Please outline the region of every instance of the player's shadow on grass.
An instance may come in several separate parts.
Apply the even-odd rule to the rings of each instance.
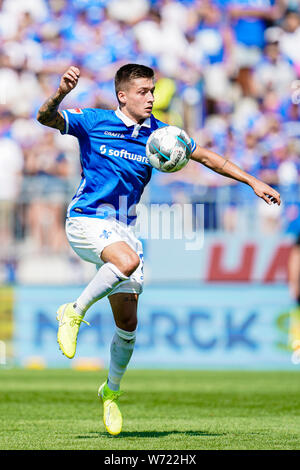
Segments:
[[[155,431],[129,432],[125,431],[121,432],[118,436],[111,436],[105,432],[98,433],[94,432],[91,432],[90,435],[85,435],[77,436],[78,439],[101,438],[105,437],[118,438],[158,438],[165,437],[169,435],[184,435],[194,437],[206,437],[221,436],[225,433],[211,433],[204,431],[180,431],[174,430],[172,431],[161,431],[163,432]]]
[[[202,437],[209,436],[219,436],[223,434],[215,434],[204,431],[180,431],[174,430],[172,431],[165,431],[161,432],[155,431],[133,432],[127,432],[125,431],[120,434],[120,437],[135,437],[146,438],[144,437],[153,438],[159,438],[164,437],[170,435],[183,435],[195,437],[198,436]]]

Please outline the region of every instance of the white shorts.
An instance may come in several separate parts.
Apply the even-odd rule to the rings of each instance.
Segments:
[[[134,293],[138,294],[142,293],[143,287],[143,250],[142,243],[136,237],[131,227],[113,218],[103,219],[92,217],[85,217],[84,216],[67,218],[66,223],[66,232],[67,238],[73,250],[84,260],[95,264],[98,270],[104,263],[100,257],[104,248],[113,243],[122,241],[128,244],[138,255],[140,259],[140,263],[138,267],[128,279],[120,283],[109,295],[117,293]]]

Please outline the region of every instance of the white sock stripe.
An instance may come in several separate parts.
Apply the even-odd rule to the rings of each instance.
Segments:
[[[121,329],[120,328],[116,326],[116,332],[120,338],[124,339],[125,340],[132,340],[136,338],[136,330],[135,330],[131,332]]]
[[[121,280],[128,280],[129,278],[122,273],[113,263],[107,262],[109,263],[105,263],[105,267],[106,266],[112,270],[114,274],[116,274],[120,279]]]

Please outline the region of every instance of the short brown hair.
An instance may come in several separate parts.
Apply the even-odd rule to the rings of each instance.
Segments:
[[[138,64],[126,64],[117,71],[115,75],[115,91],[118,99],[118,92],[123,88],[125,84],[134,79],[141,78],[154,78],[154,73],[153,69],[147,66]]]

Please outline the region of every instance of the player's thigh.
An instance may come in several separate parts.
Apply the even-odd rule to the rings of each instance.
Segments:
[[[134,331],[137,326],[137,315],[138,299],[139,295],[135,293],[117,293],[109,296],[109,300],[117,327],[118,327],[127,331]]]

